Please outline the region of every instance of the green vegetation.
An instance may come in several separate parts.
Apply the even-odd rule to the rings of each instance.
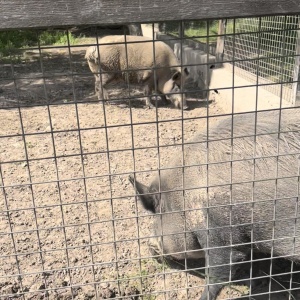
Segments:
[[[68,45],[68,40],[70,44],[73,45],[77,43],[79,38],[75,37],[71,32],[58,31],[48,32],[50,31],[45,31],[40,34],[40,44],[43,45]]]
[[[192,38],[201,42],[206,43],[207,41],[207,36],[212,36],[210,37],[209,38],[209,43],[213,43],[216,42],[217,38],[218,30],[218,21],[192,21],[190,22],[185,22],[183,25],[184,37],[187,37]],[[180,22],[167,22],[162,25],[163,31],[174,36],[179,37],[180,26]]]
[[[72,45],[79,43],[82,37],[76,37],[71,33],[67,31],[57,30],[46,30],[42,31],[28,30],[14,30],[10,31],[6,31],[0,32],[0,58],[16,53],[18,49],[23,49],[27,47],[37,47],[39,43],[41,46],[50,45],[68,45],[68,41]]]
[[[258,75],[260,77],[265,78],[273,82],[292,81],[295,61],[295,51],[298,27],[299,25],[299,16],[274,16],[270,17],[229,19],[226,23],[225,34],[225,55],[229,60],[233,59],[237,60],[236,66]],[[214,21],[193,21],[181,23],[182,22],[167,22],[160,25],[160,30],[170,35],[192,39],[205,44],[215,44],[218,38],[219,24],[219,20]],[[288,86],[292,87],[292,83]]]

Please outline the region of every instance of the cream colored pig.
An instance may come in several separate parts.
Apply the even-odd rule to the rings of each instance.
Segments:
[[[146,106],[153,107],[150,101],[150,97],[155,88],[165,102],[167,98],[177,108],[188,109],[185,96],[182,92],[181,86],[183,85],[188,74],[187,68],[181,68],[177,59],[171,48],[162,41],[152,41],[148,38],[139,36],[125,36],[108,36],[104,37],[99,40],[99,46],[91,46],[87,48],[85,58],[87,59],[90,69],[95,74],[95,91],[99,100],[108,100],[109,98],[106,87],[109,83],[122,80],[134,84],[141,84],[144,86],[145,96],[147,95]],[[109,45],[106,43],[114,43]]]

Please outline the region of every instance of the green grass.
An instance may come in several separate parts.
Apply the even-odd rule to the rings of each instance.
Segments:
[[[53,32],[45,31],[41,33],[39,37],[41,46],[42,45],[64,45],[68,43],[68,38],[69,36],[70,44],[74,43],[75,39],[71,33],[67,33],[62,31],[55,31]]]
[[[189,22],[184,25],[184,37],[193,39],[199,41],[203,43],[207,43],[211,44],[216,42],[218,37],[219,21],[207,22],[201,21],[203,22]],[[179,22],[174,22],[166,24],[165,28],[165,32],[174,36],[179,37]],[[229,34],[233,33],[233,22],[227,22],[226,29],[226,33]]]
[[[26,48],[27,47],[38,47],[39,43],[41,46],[52,45],[60,46],[63,45],[68,45],[69,42],[70,45],[81,44],[83,36],[76,37],[71,33],[66,31],[58,30],[46,30],[38,32],[33,30],[14,30],[10,31],[6,31],[0,32],[0,58],[6,57],[10,55],[15,55],[18,51]]]

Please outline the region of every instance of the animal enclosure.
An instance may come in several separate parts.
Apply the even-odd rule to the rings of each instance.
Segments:
[[[297,96],[297,89],[294,88],[294,79],[298,80],[299,76],[297,62],[294,55],[297,50],[297,46],[299,37],[297,33],[299,29],[299,16],[276,16],[260,18],[245,18],[238,20],[234,23],[228,24],[229,28],[235,26],[235,31],[240,34],[225,38],[225,60],[231,60],[234,55],[239,62],[236,63],[237,68],[236,72],[240,72],[241,76],[248,77],[250,81],[255,82],[257,74],[259,79],[259,83],[276,95],[281,95],[283,99],[294,103]],[[272,84],[279,81],[285,82],[282,86]],[[285,57],[284,61],[279,58],[284,52]],[[256,60],[255,57],[260,57],[260,60]]]
[[[122,2],[100,1],[96,7],[87,1],[45,1],[43,9],[33,0],[21,4],[17,1],[3,3],[1,8],[4,22],[0,24],[0,234],[0,299],[165,299],[300,299],[298,199],[299,192],[300,112],[297,102],[286,101],[283,95],[286,78],[284,74],[286,60],[299,67],[299,43],[292,50],[288,43],[282,43],[273,63],[280,75],[273,84],[278,91],[279,101],[265,103],[263,111],[258,109],[262,100],[260,76],[269,57],[262,50],[262,42],[251,46],[261,55],[254,58],[240,57],[233,42],[231,57],[232,69],[223,68],[218,55],[209,53],[210,46],[225,39],[236,40],[240,33],[237,27],[226,33],[210,32],[211,25],[227,18],[227,24],[237,24],[241,17],[255,17],[260,25],[267,15],[280,15],[282,19],[294,18],[299,20],[300,6],[294,1],[245,1],[242,6],[239,1],[209,2],[190,1],[184,5],[168,1],[157,2],[140,1]],[[235,67],[242,63],[252,64],[255,59],[255,82],[240,82]],[[254,110],[235,113],[235,104],[249,102],[249,90],[255,94]],[[176,20],[180,35],[167,37],[159,30]],[[268,33],[274,29],[258,27],[246,33],[252,39]],[[144,39],[128,36],[132,24],[141,26]],[[284,36],[299,36],[299,27],[285,27],[280,29]],[[225,92],[232,95],[232,106],[224,106]],[[298,78],[293,77],[289,83],[297,88]],[[89,47],[93,49],[92,56],[86,55]],[[216,283],[223,287],[215,293]],[[216,73],[221,78],[211,82]],[[90,69],[89,56],[94,68]]]

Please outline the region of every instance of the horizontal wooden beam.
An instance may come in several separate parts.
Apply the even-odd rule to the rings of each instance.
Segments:
[[[123,24],[139,22],[143,23],[176,20],[215,19],[237,17],[241,17],[286,14],[300,14],[300,0],[50,0],[0,0],[0,29],[33,28],[58,27],[65,26]]]

